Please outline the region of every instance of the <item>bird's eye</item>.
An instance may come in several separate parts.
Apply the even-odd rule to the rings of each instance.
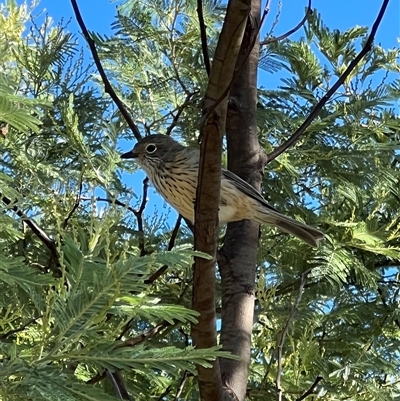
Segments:
[[[150,153],[154,153],[157,149],[156,145],[154,144],[148,144],[146,147],[146,152],[152,154]]]

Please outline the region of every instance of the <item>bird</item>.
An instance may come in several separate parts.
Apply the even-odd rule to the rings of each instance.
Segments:
[[[121,159],[134,159],[145,172],[158,193],[175,209],[185,218],[194,223],[194,214],[200,154],[198,149],[191,147],[186,147],[169,136],[161,134],[153,134],[141,138],[136,144],[132,150],[121,155]],[[317,247],[324,234],[320,231],[303,223],[286,216],[271,206],[257,190],[245,181],[229,170],[222,169],[219,212],[219,220],[220,224],[244,220],[250,220],[259,224],[264,224],[273,226],[300,239],[313,247]]]

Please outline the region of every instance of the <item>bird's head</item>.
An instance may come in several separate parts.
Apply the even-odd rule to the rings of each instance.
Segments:
[[[161,167],[166,162],[173,161],[175,154],[184,148],[183,146],[168,136],[159,134],[147,136],[139,140],[132,150],[121,155],[121,159],[135,159],[142,168],[148,172]]]

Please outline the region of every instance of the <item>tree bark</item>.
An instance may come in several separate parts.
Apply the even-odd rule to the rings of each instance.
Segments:
[[[246,394],[250,356],[254,308],[254,293],[257,253],[259,234],[259,225],[249,221],[243,221],[235,223],[228,224],[224,245],[219,254],[219,265],[222,282],[222,313],[221,342],[224,349],[240,357],[240,362],[226,359],[220,359],[220,368],[223,385],[231,389],[239,401],[244,400]],[[251,14],[248,20],[237,64],[240,69],[239,74],[230,92],[230,103],[226,128],[228,155],[228,169],[232,171],[259,190],[262,179],[262,171],[266,159],[260,148],[258,141],[257,116],[256,112],[257,98],[257,72],[259,56],[259,44],[258,35],[260,20],[261,0],[251,0]]]
[[[195,249],[210,254],[211,260],[195,257],[193,293],[193,309],[200,313],[197,324],[192,326],[192,334],[194,345],[198,348],[208,348],[217,344],[215,301],[215,271],[217,243],[218,216],[220,192],[222,139],[224,134],[227,111],[227,98],[220,101],[216,108],[214,103],[219,100],[230,83],[233,77],[237,58],[240,48],[250,8],[250,0],[229,0],[227,12],[213,61],[208,85],[204,99],[204,113],[206,117],[209,109],[214,107],[215,109],[203,124],[201,130],[201,139],[199,173],[198,184],[196,196],[194,238]],[[200,396],[203,401],[215,401],[229,399],[229,394],[225,392],[222,384],[218,359],[209,370],[198,365],[198,375]]]

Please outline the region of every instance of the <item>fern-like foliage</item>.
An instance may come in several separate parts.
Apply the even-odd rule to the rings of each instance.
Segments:
[[[123,140],[132,140],[125,123],[102,91],[97,74],[86,64],[76,38],[62,25],[53,26],[47,18],[42,25],[31,19],[30,7],[9,2],[0,6],[0,278],[0,400],[120,400],[118,378],[122,378],[126,391],[134,400],[199,400],[195,365],[208,366],[218,357],[231,357],[216,347],[205,350],[193,349],[189,332],[197,316],[190,308],[193,255],[191,248],[192,234],[184,227],[179,230],[174,249],[167,252],[170,236],[169,219],[159,211],[149,219],[136,209],[142,202],[122,177],[120,168],[136,169],[120,162],[118,148]],[[387,50],[375,45],[304,135],[298,144],[267,166],[263,195],[282,212],[321,228],[327,236],[317,251],[271,228],[263,228],[260,242],[256,313],[247,399],[251,400],[275,399],[278,349],[282,349],[281,383],[285,400],[298,400],[320,375],[323,379],[314,390],[313,399],[371,401],[399,398],[399,270],[400,250],[399,119],[395,104],[400,94],[398,49]],[[153,0],[145,2],[131,0],[120,3],[112,36],[93,34],[112,83],[144,133],[172,131],[177,139],[194,146],[201,111],[200,100],[207,83],[200,43],[195,1],[177,2]],[[368,30],[359,26],[343,32],[327,28],[316,10],[309,19],[303,40],[274,43],[264,50],[268,69],[283,76],[279,87],[259,89],[258,115],[260,142],[267,153],[285,140],[298,127],[359,50]],[[225,2],[203,1],[211,59],[223,20]],[[281,334],[299,300],[284,343],[280,344]]]

